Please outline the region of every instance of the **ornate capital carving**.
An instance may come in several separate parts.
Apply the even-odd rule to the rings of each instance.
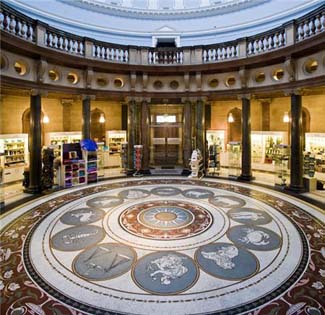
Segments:
[[[295,89],[287,89],[283,90],[283,92],[285,96],[298,95],[303,95],[303,89],[301,88],[297,88]]]
[[[257,100],[261,105],[266,104],[271,104],[273,99],[271,98],[265,98],[261,99],[257,99]]]
[[[45,97],[48,95],[48,91],[47,90],[39,89],[31,89],[30,91],[30,95],[33,96],[39,95]]]
[[[72,99],[61,99],[61,102],[62,106],[73,105],[71,104],[75,101]]]
[[[88,100],[86,99],[91,100],[95,100],[96,99],[96,95],[92,95],[82,94],[81,96],[81,100]]]
[[[237,96],[238,100],[246,99],[250,100],[253,99],[253,95],[251,94],[238,94]]]

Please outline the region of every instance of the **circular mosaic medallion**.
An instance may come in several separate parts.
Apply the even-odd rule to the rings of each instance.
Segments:
[[[261,227],[252,226],[238,225],[238,226],[231,227],[227,233],[229,239],[239,246],[244,246],[249,249],[255,250],[268,251],[276,249],[281,246],[281,239],[279,235],[272,231],[268,229]]]
[[[198,277],[198,270],[195,263],[189,256],[176,252],[171,251],[158,252],[147,255],[138,260],[133,270],[132,274],[136,284],[144,290],[152,293],[161,294],[176,294],[188,289],[195,283]]]
[[[242,199],[234,196],[222,195],[217,195],[215,196],[210,198],[209,201],[209,202],[218,207],[225,208],[236,208],[244,206],[246,202]]]
[[[182,192],[183,194],[186,198],[199,199],[206,199],[212,196],[213,196],[213,192],[209,190],[197,188],[196,189],[192,188],[194,189],[189,189]]]
[[[164,186],[160,187],[157,187],[151,190],[151,193],[160,196],[174,196],[182,193],[182,191],[180,189],[168,186]]]
[[[97,221],[103,218],[105,214],[104,210],[93,208],[80,208],[68,212],[63,215],[60,219],[61,222],[68,225],[78,225],[89,224]]]
[[[209,274],[222,279],[229,280],[242,280],[248,278],[256,273],[259,268],[259,263],[256,257],[251,253],[243,248],[239,248],[233,244],[229,243],[217,243],[213,244],[210,244],[203,246],[196,251],[196,259],[203,270]]]
[[[151,193],[146,190],[142,189],[128,189],[121,191],[119,194],[120,197],[126,199],[140,199],[148,197],[150,194]]]
[[[76,273],[85,279],[98,281],[111,279],[119,276],[130,270],[130,269],[136,258],[136,252],[131,248],[122,244],[110,243],[106,243],[104,244],[100,244],[85,250],[76,257],[73,263],[73,268]]]
[[[88,207],[92,207],[101,209],[106,210],[108,210],[123,203],[123,199],[117,197],[111,196],[101,196],[99,197],[93,198],[88,200],[86,203]]]
[[[262,225],[270,223],[272,220],[271,216],[264,211],[252,208],[236,208],[227,212],[227,215],[233,220],[240,223],[250,225]]]
[[[178,239],[196,235],[208,229],[212,222],[212,215],[204,208],[192,203],[175,201],[149,201],[144,203],[138,204],[130,207],[121,213],[119,220],[121,226],[127,231],[135,235],[146,238],[163,240]]]
[[[51,239],[51,243],[54,248],[63,251],[76,251],[87,247],[93,245],[97,243],[103,239],[105,235],[105,231],[100,227],[92,225],[83,225],[85,226],[80,226],[68,228],[61,231],[54,235]]]

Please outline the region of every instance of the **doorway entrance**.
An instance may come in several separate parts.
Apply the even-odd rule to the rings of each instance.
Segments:
[[[182,123],[183,117],[183,105],[151,105],[149,111],[150,109],[150,165],[154,167],[169,168],[175,168],[175,167],[183,164],[183,146],[182,148],[183,140],[183,127]]]

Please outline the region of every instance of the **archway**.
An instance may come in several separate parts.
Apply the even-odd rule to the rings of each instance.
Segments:
[[[235,107],[228,112],[227,116],[228,136],[228,142],[235,141],[241,141],[241,135],[242,123],[241,119],[242,113],[241,109]],[[228,118],[231,114],[233,118],[233,122],[229,122]]]
[[[91,138],[98,142],[101,142],[104,137],[105,137],[106,123],[105,115],[103,111],[97,108],[95,108],[95,109],[91,111],[91,121],[90,130]],[[105,121],[101,122],[100,123],[100,118],[103,117]]]
[[[30,134],[30,108],[28,108],[23,112],[22,117],[22,133]],[[44,135],[45,135],[43,119],[44,118],[44,114],[45,113],[41,112],[41,141],[42,147],[44,144],[44,139],[45,139]]]

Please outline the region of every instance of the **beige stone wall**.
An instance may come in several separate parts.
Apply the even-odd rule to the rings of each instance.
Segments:
[[[63,106],[60,99],[57,99],[42,97],[42,112],[49,116],[50,121],[48,124],[44,124],[44,133],[51,132],[58,132],[63,131],[63,119],[70,119],[70,131],[81,131],[82,123],[82,101],[73,101],[71,107],[71,117],[63,117]],[[30,108],[30,98],[21,96],[11,96],[3,95],[0,104],[0,134],[9,134],[22,133],[22,116],[25,110]],[[106,120],[105,125],[105,130],[119,130],[121,127],[121,105],[119,102],[103,101],[92,101],[91,110],[97,108],[101,110],[105,113]]]
[[[310,128],[310,132],[319,133],[325,133],[325,95],[317,96],[312,95],[314,96],[304,96],[302,97],[302,101],[303,107],[304,107],[309,111],[311,119]]]

